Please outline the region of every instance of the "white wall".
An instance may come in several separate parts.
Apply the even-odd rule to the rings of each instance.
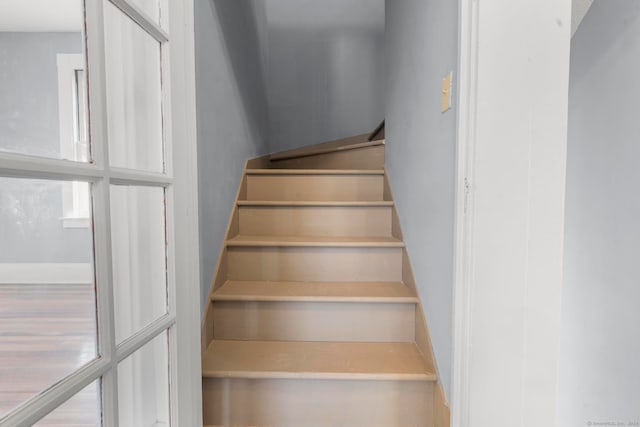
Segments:
[[[267,109],[258,44],[257,28],[250,0],[195,0],[196,50],[196,72],[199,194],[200,250],[202,305],[206,304],[206,300],[244,163],[247,158],[266,153],[268,128]]]
[[[470,170],[462,169],[470,183],[464,237],[469,239],[464,254],[464,281],[456,281],[455,370],[452,403],[454,427],[525,427],[554,426],[556,417],[558,354],[561,300],[568,101],[571,0],[495,0],[490,2],[464,1],[463,22],[473,22],[472,28],[464,27],[466,35],[475,34],[470,40],[465,36],[461,45],[473,55],[461,55],[461,70],[468,74],[461,87],[461,144],[470,144],[475,148],[469,159]],[[460,300],[468,300],[468,309],[460,313]],[[458,323],[462,314],[467,314],[466,322]]]
[[[0,120],[0,150],[47,157],[60,158],[60,148],[57,55],[61,53],[82,53],[82,33],[18,33],[0,32]],[[64,228],[62,219],[64,215],[62,197],[63,191],[61,182],[0,178],[0,235],[3,242],[0,246],[0,263],[68,263],[88,263],[92,260],[91,235],[88,228]]]
[[[640,119],[640,3],[635,0],[596,0],[572,41],[565,247],[561,356],[560,364],[558,425],[564,427],[583,427],[589,422],[640,422],[640,271],[637,264],[640,250],[640,201],[636,192],[640,181]]]
[[[458,35],[457,2],[448,0],[388,0],[386,6],[387,77],[386,116],[386,163],[419,293],[425,308],[427,321],[433,344],[440,378],[448,394],[451,381],[451,339],[454,197],[456,130],[456,106],[444,115],[440,111],[441,79],[449,72],[457,69]]]
[[[269,109],[269,134],[270,150],[274,152],[372,131],[384,117],[385,62],[384,57],[384,0],[260,0],[263,9],[261,15],[265,21],[262,44]]]

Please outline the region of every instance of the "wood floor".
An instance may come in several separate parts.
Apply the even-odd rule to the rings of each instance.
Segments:
[[[0,285],[0,418],[18,405],[60,380],[95,357],[96,337],[94,291],[91,285]],[[84,427],[97,425],[99,403],[97,385],[92,384],[39,422],[37,426]]]

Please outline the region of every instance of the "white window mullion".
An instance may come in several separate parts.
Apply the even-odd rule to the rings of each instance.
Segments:
[[[127,358],[164,331],[172,327],[176,321],[175,316],[170,314],[166,314],[137,332],[132,336],[125,340],[117,346],[117,353],[115,359],[119,362]]]
[[[168,175],[161,173],[148,172],[130,169],[118,168],[110,168],[110,179],[112,184],[121,185],[148,186],[155,187],[160,186],[164,187],[173,183],[173,179]]]
[[[0,152],[0,175],[7,177],[39,179],[71,181],[75,180],[84,181],[93,181],[101,179],[103,175],[103,171],[96,165],[92,164],[63,160],[37,157],[28,155]]]
[[[109,362],[109,369],[103,377],[102,386],[102,399],[103,427],[117,427],[117,386],[116,369],[117,363],[115,339],[114,301],[113,288],[113,275],[111,241],[110,194],[110,185],[107,176],[106,179],[93,185],[94,214],[95,269],[96,279],[97,309],[100,355]]]
[[[110,369],[110,363],[103,359],[96,359],[62,380],[30,401],[27,402],[18,408],[0,422],[0,427],[27,427],[31,426],[62,404],[67,400],[75,395]]]
[[[171,78],[171,43],[168,41],[161,43],[161,74],[162,104],[162,130],[165,171],[166,175],[173,176],[173,155],[172,132],[172,125]]]
[[[169,40],[168,34],[154,22],[149,16],[133,3],[128,0],[108,0],[112,3],[147,32],[156,40],[161,43],[165,42]]]
[[[95,184],[93,189],[95,262],[98,325],[100,354],[108,363],[109,368],[102,377],[101,386],[102,414],[102,427],[118,427],[117,368],[114,307],[112,250],[110,185],[108,135],[106,68],[104,30],[104,14],[105,0],[85,1],[86,13],[86,38],[89,78],[90,126],[93,161],[104,169],[103,181]]]
[[[176,398],[178,391],[178,350],[177,329],[173,324],[169,334],[168,351],[170,364],[169,379],[170,413],[172,426],[178,426],[180,421],[177,419],[178,407],[178,399]],[[168,303],[168,311],[169,315],[175,318],[177,315],[177,308],[176,304],[177,296],[176,270],[175,261],[175,244],[169,244],[167,247],[167,281]],[[166,220],[166,225],[167,241],[171,242],[175,242],[174,194],[173,185],[165,189],[166,208],[165,212]]]

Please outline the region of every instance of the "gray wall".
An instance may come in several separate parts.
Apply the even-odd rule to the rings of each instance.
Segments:
[[[52,157],[60,157],[57,68],[56,57],[57,53],[82,53],[82,38],[80,33],[14,33],[0,32],[0,150]],[[2,179],[0,183],[0,234],[2,241],[0,245],[0,262],[88,262],[91,258],[91,237],[88,229],[64,229],[62,225],[62,191],[60,183]]]
[[[203,308],[207,296],[245,160],[267,152],[267,132],[268,127],[267,108],[260,64],[260,57],[254,11],[249,0],[195,0],[197,118],[200,234],[200,253],[202,302]]]
[[[637,192],[640,179],[640,3],[636,0],[596,0],[577,32],[572,42],[569,109],[569,133],[565,236],[565,271],[559,381],[559,402],[558,425],[564,427],[583,427],[589,422],[640,422],[640,270],[638,266],[640,251],[640,199]]]
[[[295,7],[300,0],[274,1],[266,0],[266,41],[262,42],[266,62],[265,67],[270,120],[269,133],[270,150],[274,152],[372,131],[384,117],[384,98],[385,72],[383,15],[382,0],[371,0],[363,7],[347,8],[347,4],[355,1],[346,0],[333,9],[335,2],[318,1],[305,3],[303,8]],[[327,23],[303,24],[296,25],[296,21],[303,22],[307,19],[299,15],[329,17],[335,10],[335,19],[327,19]],[[380,25],[376,27],[369,22],[364,25],[356,21],[357,15],[379,14]]]
[[[440,377],[448,395],[451,379],[451,339],[454,197],[454,179],[456,132],[456,107],[443,115],[440,111],[441,80],[448,72],[457,70],[457,2],[448,0],[387,0],[386,5],[386,24],[388,72],[386,113],[387,167],[419,293],[424,306]]]

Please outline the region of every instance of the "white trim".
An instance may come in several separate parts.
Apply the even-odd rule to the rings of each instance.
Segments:
[[[62,222],[63,228],[73,229],[80,228],[88,228],[91,224],[91,219],[87,217],[63,217]]]
[[[460,0],[459,61],[460,72],[454,274],[452,423],[454,427],[481,426],[495,420],[496,409],[501,412],[497,425],[552,426],[555,415],[555,398],[562,262],[562,231],[566,136],[566,109],[569,67],[569,31],[570,1],[524,2]]]
[[[32,426],[38,421],[53,411],[87,386],[95,381],[108,371],[109,367],[108,361],[103,358],[98,358],[81,368],[62,380],[58,382],[42,393],[21,404],[18,408],[0,420],[0,426],[5,427],[27,427]],[[104,422],[103,427],[108,426]]]
[[[93,266],[89,263],[0,263],[0,284],[92,284],[94,281]]]
[[[0,152],[0,170],[3,176],[9,177],[38,179],[65,180],[96,181],[104,178],[104,171],[95,164],[46,158],[27,155],[4,152]]]
[[[476,137],[478,29],[478,13],[477,0],[459,0],[459,45],[458,74],[459,78],[458,99],[456,166],[456,192],[454,248],[453,300],[452,385],[450,400],[451,420],[453,427],[466,427],[470,425],[469,415],[470,395],[471,326],[472,274],[471,276],[473,236],[473,204],[474,158]]]
[[[175,181],[169,200],[173,200],[173,212],[168,212],[168,218],[173,218],[174,223],[176,292],[175,297],[176,323],[170,330],[170,357],[176,367],[171,373],[171,381],[174,386],[172,425],[183,427],[202,427],[202,393],[200,331],[200,279],[199,254],[198,202],[195,74],[194,5],[194,0],[169,1],[170,13],[170,32],[172,36],[171,64],[171,134],[167,142],[176,141],[173,152],[173,163],[167,166],[174,171]]]
[[[83,54],[57,54],[58,90],[58,104],[60,151],[62,159],[71,160],[75,160],[73,119],[74,115],[73,106],[73,84],[75,80],[75,70],[84,70],[86,68]]]
[[[109,0],[112,4],[118,8],[132,20],[135,22],[149,34],[159,42],[162,43],[169,41],[169,35],[156,23],[154,19],[150,17],[133,3],[129,0]]]
[[[86,71],[86,62],[83,54],[62,54],[57,54],[58,92],[59,140],[61,159],[87,162],[88,158],[77,158],[77,144],[81,142],[87,145],[87,135],[83,133],[82,137],[78,136],[75,129],[77,121],[76,116],[85,118],[86,114],[75,110],[74,105],[78,110],[86,108],[85,93],[77,93],[76,72],[80,70]],[[63,228],[88,228],[90,224],[89,219],[89,201],[90,193],[86,185],[78,182],[65,182],[62,187],[62,196],[63,212],[65,216],[62,220]],[[74,92],[78,98],[80,105],[75,102]]]

